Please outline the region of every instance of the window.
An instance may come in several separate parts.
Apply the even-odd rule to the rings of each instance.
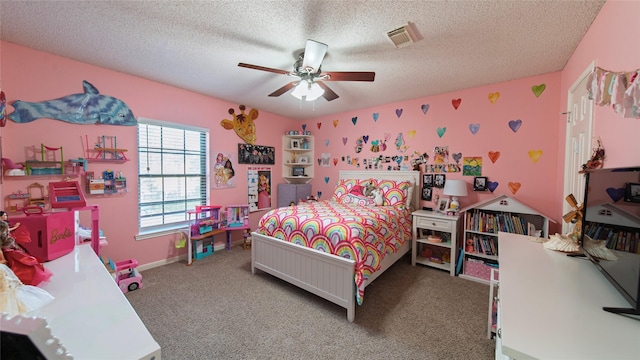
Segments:
[[[171,124],[148,119],[139,119],[138,132],[138,144],[139,166],[138,174],[139,184],[139,225],[141,232],[155,232],[183,226],[188,219],[185,211],[194,209],[196,205],[206,205],[208,201],[208,130],[176,124]]]

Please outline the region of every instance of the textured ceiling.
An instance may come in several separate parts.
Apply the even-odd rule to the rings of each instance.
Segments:
[[[0,0],[0,35],[3,40],[95,65],[145,78],[295,119],[315,117],[432,95],[561,70],[601,8],[605,0],[483,1],[261,1],[14,1]],[[290,71],[299,52],[304,48],[306,38],[329,44],[329,50],[322,64],[323,71],[375,71],[375,82],[326,82],[341,97],[330,102],[322,98],[312,102],[300,102],[288,93],[278,97],[267,97],[270,93],[295,79],[283,75],[237,67],[242,62]],[[385,33],[411,22],[420,40],[408,47],[396,49]]]

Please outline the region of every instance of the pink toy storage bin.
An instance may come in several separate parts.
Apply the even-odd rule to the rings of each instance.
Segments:
[[[42,262],[50,261],[60,257],[72,251],[75,244],[75,219],[73,210],[64,212],[46,213],[34,213],[19,217],[12,217],[11,224],[20,223],[20,228],[24,228],[28,230],[31,238],[31,242],[25,244],[21,244],[28,252]]]
[[[485,280],[489,281],[492,267],[480,261],[472,261],[466,260],[464,265],[464,274],[468,275]]]

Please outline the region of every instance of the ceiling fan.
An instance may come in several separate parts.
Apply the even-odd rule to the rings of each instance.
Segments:
[[[269,94],[270,97],[277,97],[294,88],[292,95],[299,99],[304,99],[308,101],[312,101],[322,96],[328,101],[336,100],[339,96],[322,81],[362,81],[373,82],[375,77],[375,72],[322,72],[321,65],[323,59],[328,49],[328,45],[309,39],[307,39],[304,52],[300,53],[298,58],[293,65],[294,71],[288,71],[243,63],[239,63],[237,66],[296,77],[300,79],[289,83]]]

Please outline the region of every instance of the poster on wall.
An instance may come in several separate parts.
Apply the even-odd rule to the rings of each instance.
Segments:
[[[215,189],[231,188],[235,187],[235,172],[232,159],[232,155],[230,153],[218,152],[213,152],[217,154],[216,159],[214,165],[214,179],[212,187]]]
[[[271,165],[275,164],[275,147],[256,145],[246,144],[238,144],[238,162],[241,164],[262,164]]]
[[[250,212],[254,212],[271,208],[271,167],[250,167],[247,169],[248,183],[248,200]]]

